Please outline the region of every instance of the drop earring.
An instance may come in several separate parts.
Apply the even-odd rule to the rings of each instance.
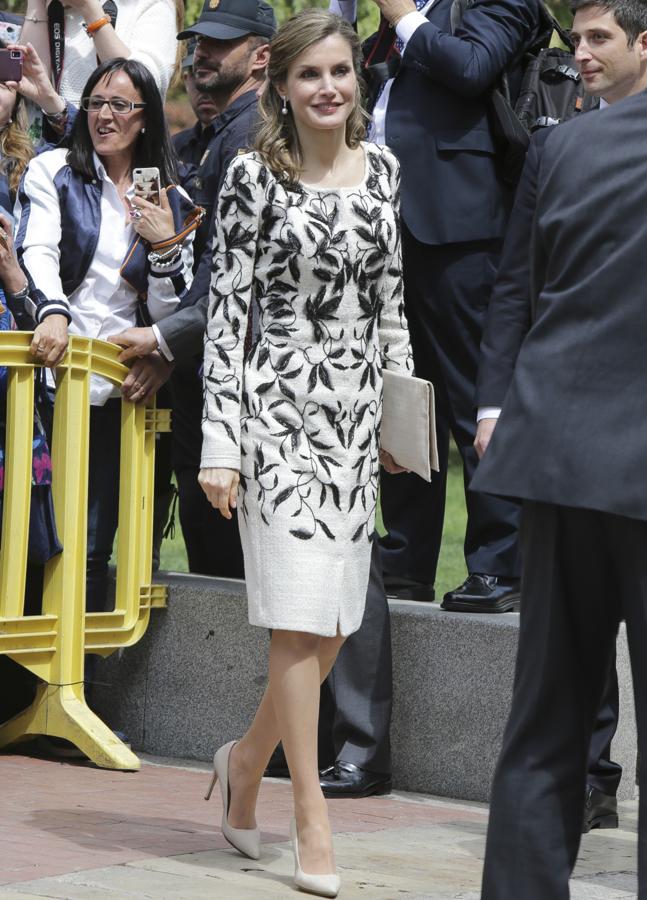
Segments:
[[[282,96],[283,103],[281,111],[281,112],[283,116],[287,116],[288,112],[288,103],[287,96]]]
[[[142,127],[141,130],[141,134],[144,134],[146,130],[145,127]]]

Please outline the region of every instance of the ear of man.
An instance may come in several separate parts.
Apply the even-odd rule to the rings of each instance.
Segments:
[[[269,61],[269,44],[264,37],[255,35],[250,37],[250,74],[258,78],[264,78]]]

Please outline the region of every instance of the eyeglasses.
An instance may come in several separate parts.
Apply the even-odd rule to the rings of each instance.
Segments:
[[[108,104],[110,109],[114,114],[123,115],[130,113],[135,109],[142,108],[147,105],[143,102],[135,102],[118,97],[107,99],[102,98],[98,96],[82,97],[81,104],[82,108],[87,112],[99,112],[105,104]]]

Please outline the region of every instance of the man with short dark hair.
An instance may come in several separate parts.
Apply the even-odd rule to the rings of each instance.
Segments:
[[[197,120],[194,125],[175,134],[172,140],[181,165],[194,170],[199,167],[203,156],[213,135],[212,123],[220,110],[209,92],[197,88],[193,72],[194,53],[197,42],[197,37],[188,42],[187,51],[182,61],[181,68],[184,87],[193,112]]]
[[[480,417],[475,445],[480,457],[486,451],[511,380],[521,344],[529,328],[531,315],[529,256],[530,235],[535,211],[536,175],[542,147],[551,129],[545,129],[535,136],[530,149],[527,169],[518,191],[503,252],[501,265],[493,293],[481,347],[482,357],[477,388],[477,401],[480,408],[489,407],[488,417]],[[642,0],[614,0],[594,4],[588,0],[575,0],[570,5],[575,15],[571,35],[576,46],[576,62],[588,92],[600,97],[603,107],[646,88],[644,50],[637,38],[647,27],[647,4]],[[616,827],[618,823],[616,794],[622,774],[621,766],[611,760],[611,743],[617,728],[619,705],[617,675],[613,659],[598,715],[589,752],[586,798],[583,829]]]
[[[634,679],[640,750],[643,742],[647,676],[643,650],[647,603],[647,506],[642,485],[647,442],[642,405],[647,379],[643,337],[647,327],[641,271],[646,242],[647,166],[643,124],[647,110],[647,3],[643,0],[573,1],[576,59],[588,91],[601,95],[611,107],[559,127],[532,143],[522,177],[488,323],[480,402],[494,401],[501,391],[507,396],[488,450],[489,435],[481,433],[480,453],[486,451],[473,482],[476,489],[524,500],[522,612],[513,704],[494,781],[482,900],[557,900],[568,896],[568,880],[577,855],[584,803],[588,752],[621,617],[626,619]],[[647,899],[647,886],[640,880],[638,898]],[[498,370],[491,350],[496,345],[501,358]],[[644,809],[639,844],[644,848]]]

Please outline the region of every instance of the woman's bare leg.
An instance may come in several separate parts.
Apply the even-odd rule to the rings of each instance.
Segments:
[[[304,640],[299,642],[317,648],[314,654],[318,668],[317,684],[321,684],[330,672],[344,640],[341,636],[329,638],[296,632],[274,632],[270,650],[270,680],[250,728],[235,747],[230,758],[229,778],[231,789],[231,799],[229,811],[229,822],[234,828],[255,828],[255,809],[258,792],[263,773],[276,746],[281,739],[281,734],[272,697],[272,658],[278,654],[281,669],[286,665],[299,665],[302,659],[295,659],[293,654],[285,654],[283,647],[287,640],[283,637],[276,639],[275,635],[301,636]],[[316,751],[317,721],[315,720],[314,738],[315,742],[315,767],[317,766]],[[318,719],[318,704],[319,692],[318,685],[315,694]],[[306,649],[306,657],[313,651]]]

